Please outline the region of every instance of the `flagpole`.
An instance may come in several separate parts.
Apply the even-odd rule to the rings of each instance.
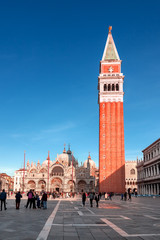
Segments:
[[[48,194],[49,192],[49,163],[50,159],[49,154],[49,150],[48,153]]]
[[[73,190],[73,151],[72,153],[72,192]]]
[[[24,182],[25,170],[25,150],[24,152],[24,162],[23,175],[23,193],[24,191]]]

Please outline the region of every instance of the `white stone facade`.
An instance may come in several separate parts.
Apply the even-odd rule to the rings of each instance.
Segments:
[[[87,167],[86,165],[86,160],[84,166],[78,166],[78,162],[71,153],[70,149],[66,152],[64,148],[63,154],[57,155],[57,159],[54,162],[50,160],[49,153],[46,160],[41,164],[38,161],[37,165],[32,163],[27,162],[27,166],[24,174],[22,169],[15,171],[14,191],[20,190],[26,192],[31,189],[35,189],[35,191],[40,192],[45,189],[48,192],[61,192],[65,193],[70,192],[81,192],[83,188],[83,191],[89,192],[95,189],[95,178],[96,166],[94,162],[89,155],[87,162]],[[23,179],[23,174],[25,175]],[[24,180],[24,185],[22,184]]]
[[[9,190],[9,182],[4,178],[0,176],[0,193],[4,188],[7,193]]]
[[[127,191],[130,188],[133,193],[137,188],[137,170],[136,165],[137,167],[137,161],[126,161],[125,164],[125,187]]]
[[[159,195],[160,193],[160,138],[154,142],[142,151],[143,153],[143,160],[138,160],[137,163],[138,181],[137,180],[138,188],[138,193],[144,195]]]

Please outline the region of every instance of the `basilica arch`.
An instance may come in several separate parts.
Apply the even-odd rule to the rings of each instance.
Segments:
[[[30,171],[30,173],[37,173],[37,170],[34,168],[33,167]]]
[[[92,181],[90,181],[89,186],[89,190],[90,192],[94,191],[94,182]]]
[[[62,192],[62,179],[56,177],[51,180],[50,191],[53,192],[53,191]]]
[[[87,189],[87,186],[86,181],[82,180],[81,179],[78,183],[78,192],[82,192],[83,189],[84,193]]]
[[[31,189],[35,189],[36,188],[36,184],[35,181],[31,180],[28,182],[28,188]]]
[[[71,180],[69,180],[67,184],[68,185],[70,190],[69,191],[75,192],[75,182]]]
[[[46,190],[46,181],[44,180],[40,180],[38,183],[38,188],[40,191],[45,190]]]
[[[38,172],[41,173],[47,173],[47,169],[43,168]]]
[[[56,166],[52,169],[51,176],[64,176],[64,171],[62,167],[60,166]]]

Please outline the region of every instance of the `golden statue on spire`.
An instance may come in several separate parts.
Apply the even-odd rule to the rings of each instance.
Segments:
[[[109,26],[109,33],[111,33],[112,27],[113,26]]]

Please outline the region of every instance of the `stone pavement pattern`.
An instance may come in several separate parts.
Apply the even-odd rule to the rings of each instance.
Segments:
[[[0,212],[0,240],[57,240],[92,240],[115,239],[146,239],[144,240],[160,239],[160,205],[159,207],[160,199],[158,198],[133,198],[131,202],[120,201],[120,197],[114,197],[112,201],[106,200],[101,200],[99,204],[99,208],[95,208],[95,202],[93,208],[90,208],[88,200],[85,207],[82,207],[81,203],[81,199],[52,200],[48,201],[48,210],[38,209],[25,209],[26,200],[22,199],[20,211],[15,209],[15,200],[11,199],[7,199],[7,210]]]

